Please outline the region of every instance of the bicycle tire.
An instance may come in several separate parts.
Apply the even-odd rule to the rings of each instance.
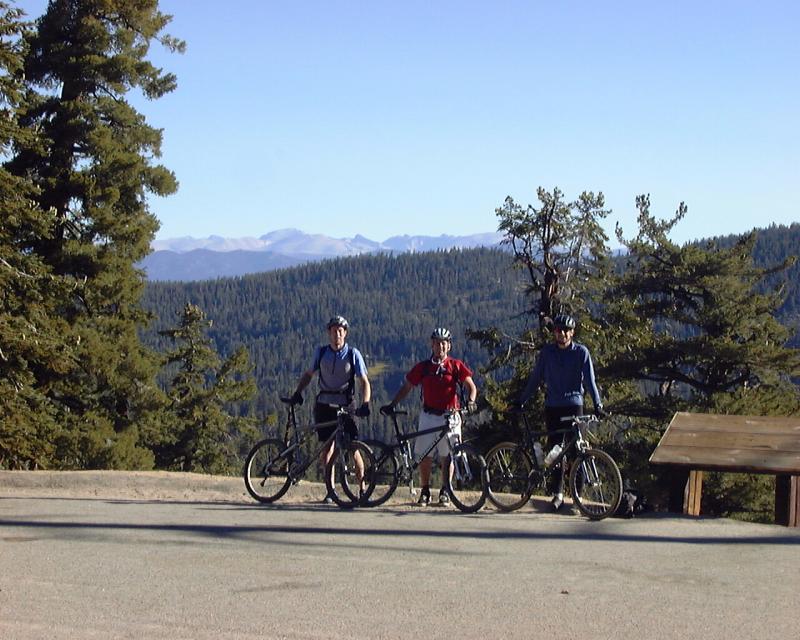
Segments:
[[[351,509],[362,504],[374,486],[371,476],[371,470],[373,463],[373,457],[370,448],[362,442],[354,440],[350,442],[348,448],[335,450],[326,468],[325,478],[328,494],[338,506],[344,509]],[[358,464],[356,455],[360,456],[363,466],[362,482],[358,481]]]
[[[511,512],[517,510],[527,503],[531,496],[532,488],[529,480],[533,465],[529,455],[522,445],[511,442],[501,442],[490,449],[485,458],[487,467],[487,496],[490,502],[502,512]]]
[[[453,452],[454,462],[456,466],[446,480],[450,497],[454,505],[461,511],[467,513],[474,513],[481,509],[485,503],[487,491],[486,464],[485,460],[472,445],[462,443],[455,448]]]
[[[263,503],[271,503],[282,497],[287,491],[291,484],[291,479],[288,472],[291,461],[284,454],[286,447],[282,440],[268,438],[259,442],[251,449],[246,458],[243,473],[245,485],[249,494],[257,501]]]
[[[363,441],[372,450],[373,458],[373,463],[371,470],[370,484],[372,488],[361,506],[368,507],[380,506],[390,499],[395,492],[399,482],[399,465],[393,449],[380,441],[371,439]]]
[[[622,478],[618,467],[612,457],[603,451],[592,449],[587,449],[572,460],[569,478],[570,491],[572,495],[574,504],[583,515],[593,520],[601,520],[615,513],[620,503],[623,489]]]

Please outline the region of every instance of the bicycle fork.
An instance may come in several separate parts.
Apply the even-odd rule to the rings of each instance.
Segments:
[[[473,479],[473,475],[466,452],[460,451],[452,453],[452,458],[454,470],[454,474],[457,480],[461,482],[467,481],[468,482]],[[460,438],[456,438],[453,449],[455,450],[460,444]]]
[[[411,459],[410,447],[407,441],[401,453],[401,463],[403,472],[408,474],[408,483],[409,492],[412,497],[416,497],[418,492],[414,485],[413,473],[411,467]]]

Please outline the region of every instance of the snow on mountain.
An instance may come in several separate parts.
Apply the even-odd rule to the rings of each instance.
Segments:
[[[306,262],[331,258],[381,252],[403,253],[497,245],[503,237],[496,232],[463,236],[442,235],[437,237],[421,236],[394,236],[382,242],[376,242],[360,235],[350,238],[334,238],[320,234],[307,234],[296,229],[281,229],[258,237],[226,238],[215,235],[204,238],[183,237],[153,241],[153,252],[138,264],[151,280],[172,280],[189,281],[234,276],[292,266]]]
[[[503,237],[498,233],[487,233],[462,236],[441,235],[437,237],[425,236],[394,236],[382,242],[373,241],[359,234],[352,238],[334,238],[321,234],[308,234],[296,229],[288,228],[270,232],[259,237],[227,238],[215,235],[204,238],[183,237],[154,241],[152,247],[154,251],[171,251],[177,253],[183,253],[199,249],[222,252],[239,251],[266,251],[288,255],[339,256],[357,255],[363,253],[381,251],[411,252],[453,248],[465,248],[496,245]]]

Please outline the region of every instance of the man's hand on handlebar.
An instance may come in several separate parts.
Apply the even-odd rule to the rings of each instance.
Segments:
[[[371,413],[370,409],[369,402],[364,402],[356,409],[355,414],[357,417],[364,418],[369,417]]]
[[[380,409],[380,413],[385,416],[391,416],[394,412],[394,404],[390,403],[389,404],[381,406]]]

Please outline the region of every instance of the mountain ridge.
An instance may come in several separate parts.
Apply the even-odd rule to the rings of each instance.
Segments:
[[[380,243],[357,233],[353,238],[335,238],[321,234],[307,234],[292,227],[270,232],[259,237],[226,238],[215,234],[202,239],[189,236],[154,241],[151,247],[155,250],[139,263],[150,281],[191,281],[215,279],[221,277],[232,277],[290,267],[326,259],[377,253],[401,253],[498,246],[504,236],[497,232],[491,232],[459,236],[443,234],[439,236],[407,235],[392,236]]]

